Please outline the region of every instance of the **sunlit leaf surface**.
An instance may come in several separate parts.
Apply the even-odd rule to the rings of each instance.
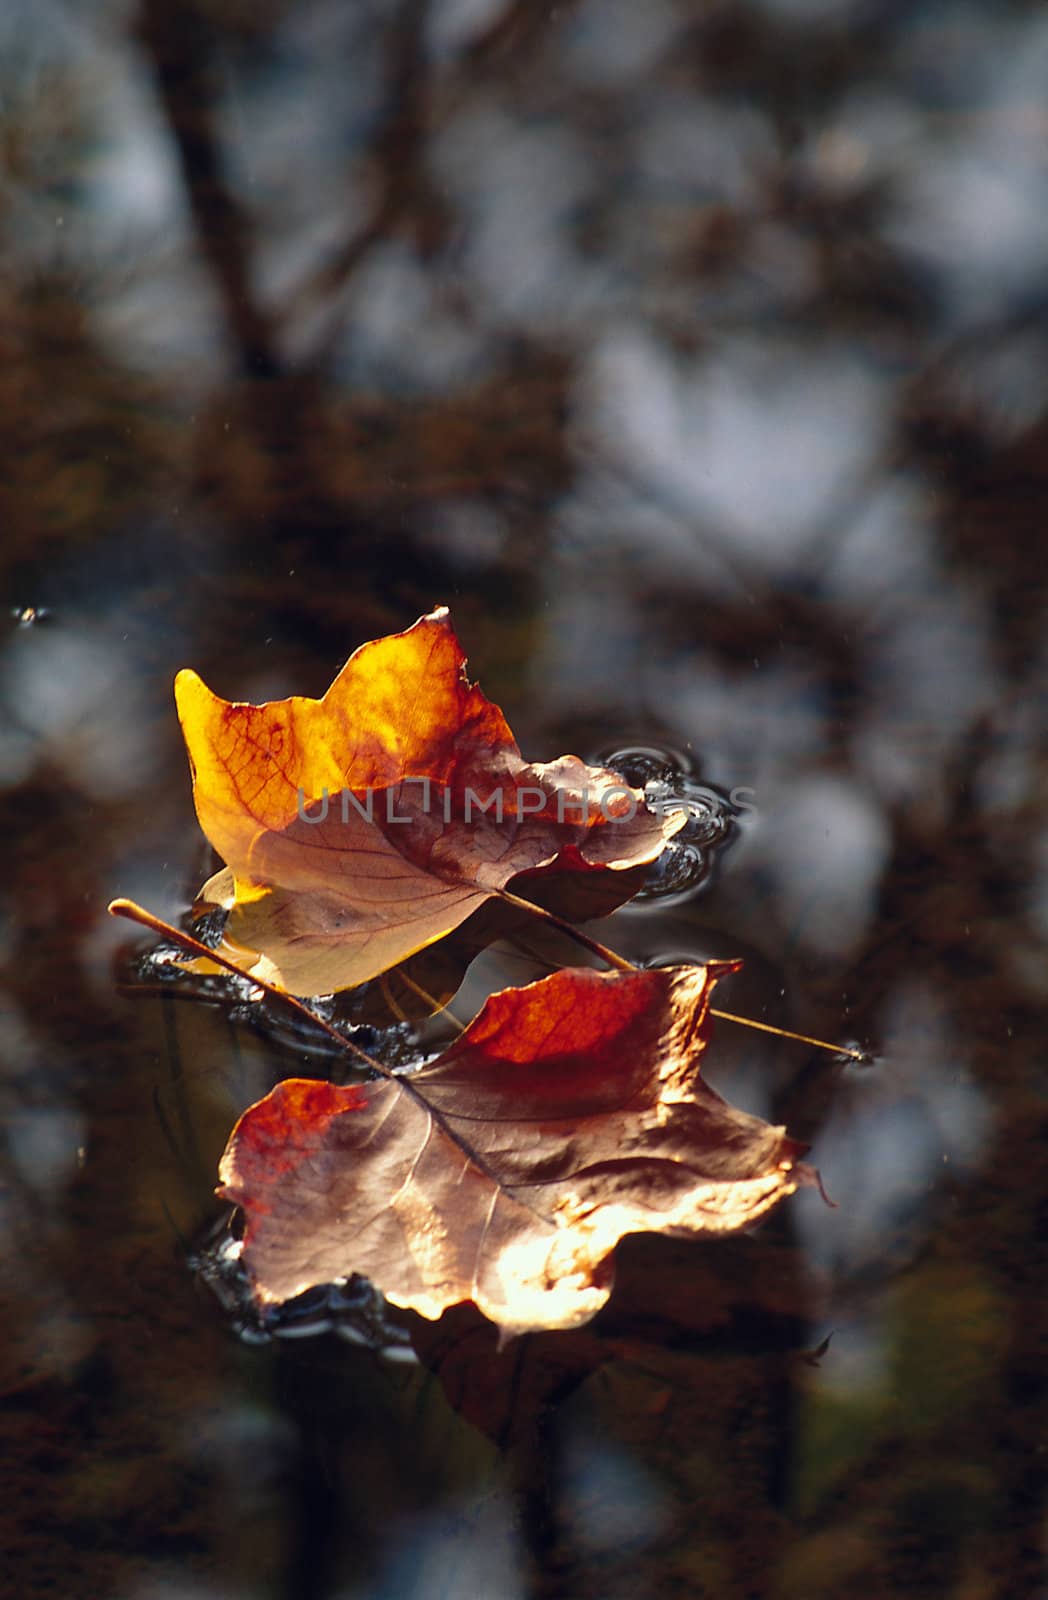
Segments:
[[[637,886],[627,870],[653,860],[686,820],[682,813],[657,817],[617,775],[569,756],[536,766],[524,761],[502,713],[464,674],[465,658],[443,607],[403,632],[365,644],[351,657],[321,700],[297,697],[256,706],[223,701],[188,669],[176,679],[176,699],[194,775],[194,796],[200,825],[229,868],[204,887],[207,899],[230,907],[227,935],[247,971],[295,994],[325,994],[363,982],[445,935],[518,874],[541,868],[623,875],[624,899]]]
[[[286,1080],[240,1118],[221,1161],[221,1194],[245,1211],[244,1260],[261,1303],[281,1302],[311,1286],[356,1272],[370,1277],[393,1303],[434,1319],[450,1306],[471,1299],[507,1336],[532,1329],[574,1327],[594,1316],[612,1291],[614,1246],[626,1233],[653,1232],[689,1237],[725,1234],[747,1227],[816,1174],[799,1160],[804,1148],[779,1129],[727,1105],[699,1076],[714,982],[732,963],[610,974],[568,969],[527,987],[495,993],[454,1045],[412,1077],[344,1087],[307,1079]]]

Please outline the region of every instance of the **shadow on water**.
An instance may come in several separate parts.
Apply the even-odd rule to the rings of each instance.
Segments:
[[[1036,6],[741,4],[388,0],[368,6],[167,0],[84,6],[11,4],[0,20],[0,571],[0,832],[10,844],[0,903],[3,1303],[0,1526],[18,1594],[192,1600],[705,1596],[1037,1596],[1045,1586],[1044,1013],[1048,903],[1044,526],[1048,509],[1048,233],[1043,154],[1048,25]],[[866,1067],[720,1025],[706,1072],[724,1096],[809,1138],[836,1210],[802,1193],[753,1236],[707,1245],[629,1238],[609,1307],[577,1333],[531,1335],[501,1352],[470,1307],[382,1334],[379,1307],[317,1300],[254,1334],[187,1263],[224,1217],[212,1194],[218,1157],[235,1116],[280,1077],[317,1063],[310,1040],[161,983],[126,994],[128,936],[103,911],[121,893],[177,922],[212,867],[194,819],[169,682],[188,663],[228,698],[319,694],[357,643],[404,626],[445,600],[480,678],[530,755],[680,752],[695,805],[701,884],[642,899],[598,926],[632,959],[744,956],[724,1001],[732,1010],[871,1050]]]

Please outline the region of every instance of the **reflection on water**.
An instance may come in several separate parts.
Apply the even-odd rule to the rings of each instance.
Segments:
[[[3,1545],[17,1590],[169,1600],[658,1594],[1028,1596],[1044,1587],[1043,1016],[1048,895],[1044,527],[1048,506],[1046,22],[1026,3],[892,7],[758,0],[727,7],[597,0],[546,7],[506,0],[233,5],[201,0],[17,4],[0,16],[0,617],[0,828],[12,846],[0,890]],[[443,601],[530,757],[642,748],[680,753],[697,833],[682,882],[599,925],[598,935],[637,960],[744,956],[725,1007],[875,1053],[864,1067],[720,1024],[706,1070],[720,1092],[809,1138],[837,1209],[805,1193],[756,1235],[709,1248],[626,1240],[615,1297],[593,1327],[497,1350],[467,1313],[410,1331],[416,1366],[337,1336],[359,1311],[338,1288],[288,1314],[281,1339],[243,1343],[186,1259],[222,1218],[212,1195],[217,1158],[237,1114],[282,1075],[330,1068],[300,1029],[215,993],[184,1001],[156,970],[127,995],[127,934],[102,909],[119,892],[177,922],[207,874],[169,688],[189,663],[229,698],[322,692],[349,651]],[[458,1010],[566,953],[519,928],[472,968]],[[371,992],[337,1015],[412,1060],[415,1015]],[[451,992],[470,951],[432,975]]]
[[[249,1344],[263,1344],[275,1339],[312,1338],[327,1332],[380,1353],[385,1361],[415,1363],[416,1359],[407,1330],[393,1321],[388,1305],[372,1284],[356,1275],[308,1291],[281,1305],[260,1309],[252,1296],[250,1282],[242,1266],[242,1243],[226,1217],[216,1226],[209,1227],[202,1242],[188,1256],[187,1265],[212,1291],[237,1336]]]
[[[633,903],[638,906],[654,900],[662,904],[692,895],[708,881],[723,848],[733,840],[737,816],[751,808],[751,790],[737,789],[727,796],[701,781],[694,771],[694,762],[680,752],[657,747],[628,745],[597,753],[594,760],[620,774],[630,784],[643,791],[648,808],[663,816],[684,812],[686,821],[649,869]]]

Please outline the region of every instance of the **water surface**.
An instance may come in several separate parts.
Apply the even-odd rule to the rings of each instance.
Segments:
[[[18,1594],[185,1600],[711,1596],[1040,1596],[1044,1573],[1046,790],[1048,415],[1044,130],[1048,27],[1032,5],[626,4],[169,4],[12,5],[1,23],[0,513],[5,631],[0,652],[0,823],[10,847],[0,906],[3,1031],[3,1545]],[[523,1339],[504,1357],[466,1309],[431,1327],[406,1318],[414,1365],[353,1342],[349,1312],[322,1307],[290,1337],[256,1338],[188,1264],[223,1214],[212,1195],[218,1156],[238,1112],[288,1073],[328,1069],[301,1037],[132,975],[140,942],[104,914],[119,893],[177,921],[213,864],[196,825],[169,684],[189,664],[228,699],[320,693],[360,641],[403,628],[438,601],[449,603],[475,672],[534,759],[637,748],[681,752],[702,792],[743,802],[696,893],[648,897],[601,926],[601,937],[636,960],[743,956],[726,1007],[872,1052],[864,1066],[721,1025],[707,1067],[720,1092],[809,1140],[836,1210],[803,1193],[753,1236],[708,1246],[630,1239],[611,1306],[587,1330]]]

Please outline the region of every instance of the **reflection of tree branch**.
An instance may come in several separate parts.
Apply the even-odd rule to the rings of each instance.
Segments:
[[[485,70],[516,61],[553,22],[553,10],[532,0],[516,0],[471,42],[457,62],[449,79],[434,86],[425,69],[423,42],[429,0],[406,0],[393,28],[388,71],[388,115],[371,151],[377,192],[371,215],[365,226],[306,278],[284,308],[283,317],[289,323],[343,289],[367,253],[421,203],[425,181],[421,159],[423,142],[430,129],[430,107],[439,100],[442,121],[446,121]],[[327,353],[342,317],[337,311],[309,365],[316,367]],[[564,0],[560,13],[576,1]]]
[[[193,2],[172,5],[169,0],[141,0],[137,33],[147,53],[178,156],[200,247],[216,279],[228,323],[245,373],[255,376],[275,376],[279,369],[270,322],[254,300],[248,280],[249,228],[223,177],[215,125],[216,88],[210,61],[208,21]]]
[[[358,265],[376,242],[388,235],[418,200],[420,188],[420,153],[425,132],[428,82],[425,74],[422,45],[428,0],[405,0],[400,15],[393,26],[388,67],[388,109],[385,121],[374,142],[370,157],[376,189],[371,217],[363,228],[320,265],[290,299],[283,311],[285,321],[292,321],[320,301],[336,294],[351,278]],[[328,327],[309,364],[317,367],[331,345],[333,328]]]
[[[477,69],[497,65],[504,60],[519,59],[521,55],[544,30],[562,20],[566,12],[574,7],[578,0],[564,0],[559,4],[536,5],[535,0],[514,0],[486,28],[481,30],[464,52],[461,62],[459,77],[459,86],[472,80]]]

